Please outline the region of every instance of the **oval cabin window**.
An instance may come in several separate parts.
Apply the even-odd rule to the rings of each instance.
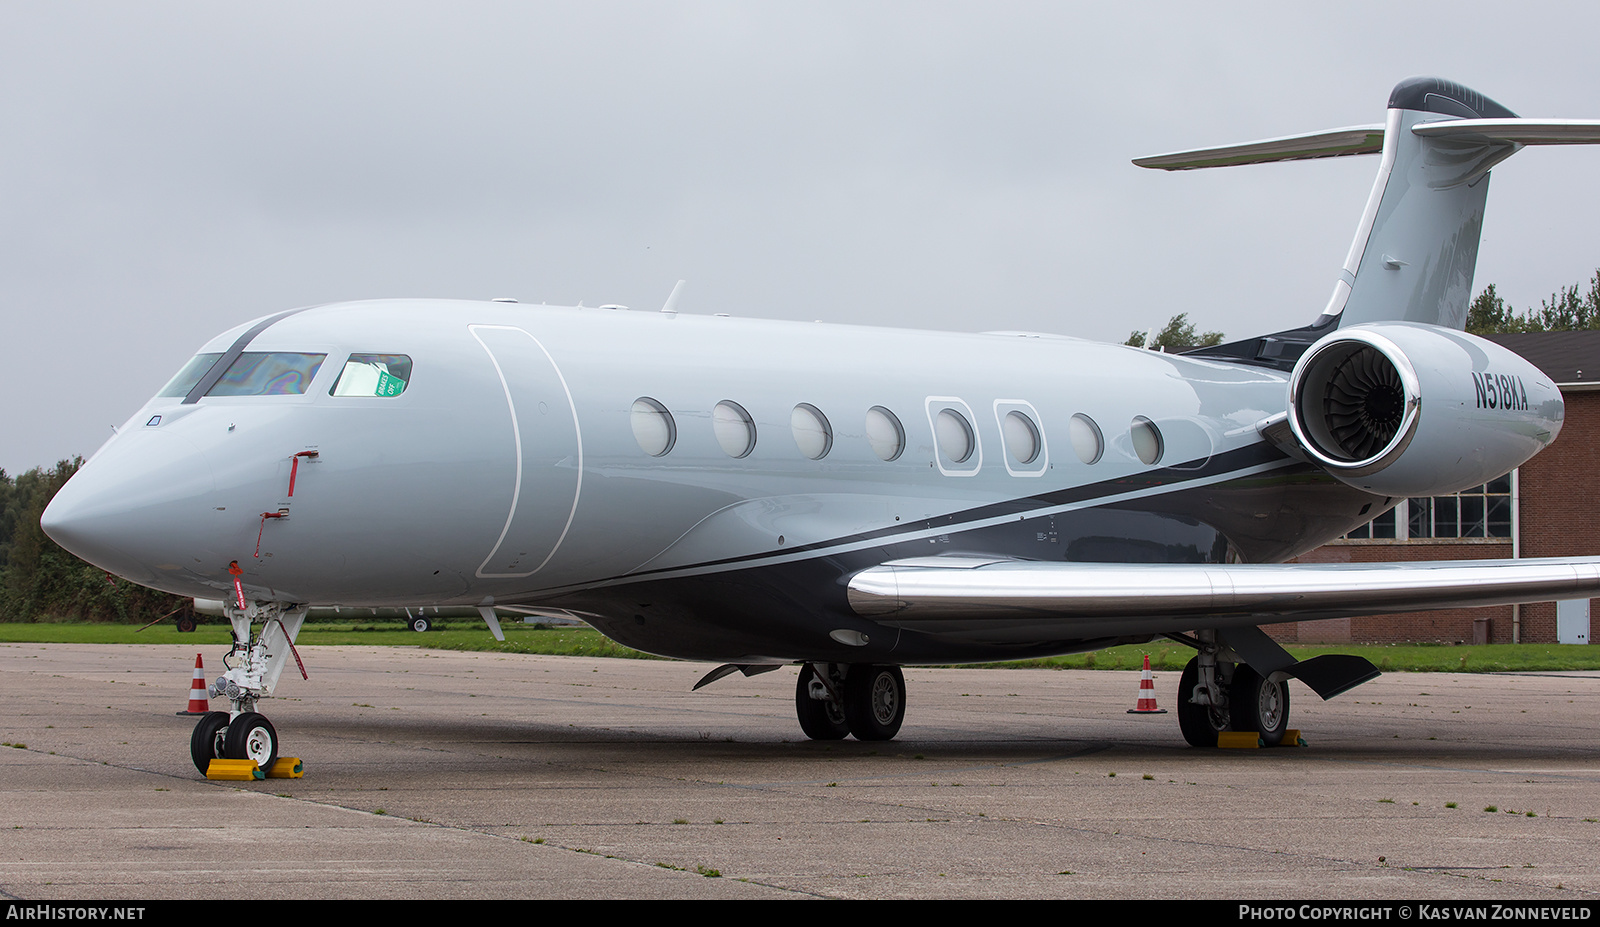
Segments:
[[[892,461],[898,458],[904,450],[905,440],[904,431],[897,417],[889,410],[881,406],[874,406],[868,411],[865,424],[868,441],[876,455],[886,461]]]
[[[756,442],[756,430],[753,420],[743,407],[729,400],[725,400],[718,403],[713,411],[713,426],[716,439],[721,447],[730,457],[741,458],[748,456],[752,452]]]
[[[675,444],[675,423],[670,413],[659,401],[646,397],[641,397],[634,402],[631,411],[631,423],[633,434],[641,449],[653,457],[665,456]]]
[[[971,457],[975,442],[972,428],[963,415],[951,408],[945,408],[940,411],[935,419],[935,436],[940,452],[952,463],[964,463]]]
[[[1134,450],[1141,461],[1148,465],[1154,465],[1161,459],[1163,451],[1163,440],[1159,430],[1153,422],[1147,418],[1140,416],[1134,419],[1130,427],[1130,433]]]
[[[802,403],[795,406],[791,415],[791,426],[795,442],[803,455],[812,460],[819,460],[826,456],[831,448],[833,438],[830,426],[824,414],[813,405]]]
[[[1041,441],[1038,429],[1029,417],[1020,411],[1013,410],[1007,413],[1002,420],[1002,431],[1006,450],[1017,463],[1025,465],[1033,463],[1040,455]]]
[[[1099,461],[1103,453],[1104,445],[1102,433],[1093,419],[1081,412],[1073,415],[1069,422],[1069,436],[1075,452],[1083,463],[1092,465]]]

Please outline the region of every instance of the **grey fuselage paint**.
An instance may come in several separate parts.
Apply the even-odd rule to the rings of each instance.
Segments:
[[[1278,562],[1320,545],[1369,519],[1393,501],[1348,487],[1263,441],[1256,424],[1285,409],[1284,372],[1052,336],[927,332],[623,311],[432,300],[391,300],[328,305],[284,316],[247,339],[252,350],[328,353],[304,395],[221,397],[150,400],[61,492],[52,530],[78,555],[147,586],[213,600],[233,593],[228,564],[238,561],[249,598],[335,606],[537,604],[571,609],[623,644],[671,656],[700,659],[954,662],[1069,651],[1097,645],[1067,624],[1042,623],[1024,640],[1009,632],[945,636],[886,627],[851,612],[844,591],[851,573],[894,559],[950,553],[1081,562]],[[414,365],[400,396],[330,396],[331,388],[349,354],[407,354]],[[932,421],[945,405],[968,411],[973,452],[966,467],[943,467]],[[672,414],[676,443],[655,458],[634,437],[631,412],[638,398],[654,399]],[[717,442],[714,409],[725,399],[747,409],[758,438],[749,456],[733,458]],[[827,455],[813,461],[798,446],[790,418],[801,403],[823,412],[833,435]],[[874,406],[898,417],[906,447],[890,462],[873,452],[865,420]],[[1035,457],[1027,465],[1009,456],[1002,418],[1018,410],[1037,416]],[[1083,463],[1069,433],[1076,413],[1095,420],[1104,443],[1096,463]],[[1142,418],[1158,428],[1160,460],[1146,464],[1133,424]],[[234,346],[249,324],[216,337],[202,351]],[[861,632],[866,644],[847,647],[829,635],[839,628]]]

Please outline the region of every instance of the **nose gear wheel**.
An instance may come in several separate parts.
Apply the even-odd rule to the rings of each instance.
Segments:
[[[246,711],[230,722],[225,740],[225,752],[228,759],[252,759],[262,770],[269,770],[278,757],[278,743],[276,733],[270,721],[262,714]]]
[[[204,775],[208,770],[211,760],[225,758],[225,737],[230,717],[228,712],[214,711],[201,716],[191,736],[191,757],[197,769]]]

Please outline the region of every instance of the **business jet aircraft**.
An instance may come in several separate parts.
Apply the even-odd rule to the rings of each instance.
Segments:
[[[309,607],[476,606],[496,633],[495,607],[565,610],[631,648],[724,665],[701,681],[799,663],[796,714],[810,738],[891,739],[901,726],[907,698],[899,665],[1020,659],[1169,637],[1198,651],[1181,675],[1177,716],[1186,740],[1203,748],[1232,728],[1278,741],[1288,724],[1290,676],[1328,698],[1378,675],[1365,659],[1327,655],[1298,663],[1259,629],[1270,622],[1600,595],[1600,558],[1365,565],[1288,565],[1283,562],[1347,533],[1409,496],[1445,495],[1508,473],[1554,439],[1564,418],[1559,389],[1529,362],[1464,332],[1490,169],[1525,145],[1600,142],[1600,121],[1525,120],[1469,88],[1419,77],[1393,89],[1384,123],[1135,161],[1165,170],[1380,153],[1379,174],[1327,307],[1310,325],[1177,356],[1020,331],[967,334],[767,321],[656,311],[417,299],[343,303],[279,312],[214,337],[54,498],[42,526],[62,547],[119,576],[176,594],[223,600],[236,638],[220,688],[232,707],[201,718],[190,741],[197,767],[221,756],[273,762],[279,736],[256,707],[274,688]]]

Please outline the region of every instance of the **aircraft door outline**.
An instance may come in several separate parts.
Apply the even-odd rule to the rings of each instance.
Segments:
[[[487,354],[502,387],[508,408],[516,462],[510,505],[506,521],[495,544],[474,573],[481,579],[523,578],[539,572],[550,563],[570,530],[581,494],[583,462],[581,432],[570,388],[553,358],[537,337],[517,326],[476,324],[467,326]],[[534,493],[528,477],[536,472],[541,476]],[[520,569],[537,558],[538,564],[530,569]]]

